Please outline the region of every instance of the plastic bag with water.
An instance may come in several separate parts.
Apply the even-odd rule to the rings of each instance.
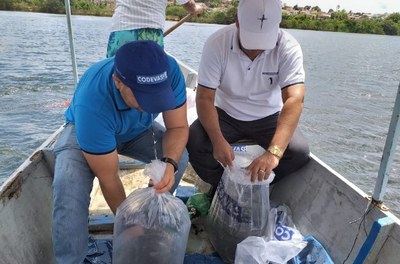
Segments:
[[[168,192],[164,193],[156,193],[155,188],[149,187],[150,188],[138,189],[131,193],[123,203],[118,207],[114,227],[113,252],[113,264],[146,263],[168,264],[173,263],[183,263],[190,229],[191,224],[186,205],[180,199],[175,197]],[[165,163],[157,160],[145,166],[145,174],[148,172],[155,183],[159,182],[165,170]],[[151,173],[156,173],[160,174],[156,180]]]
[[[249,236],[262,236],[266,234],[269,208],[270,208],[269,197],[269,183],[275,178],[273,173],[267,180],[251,182],[250,177],[243,167],[248,165],[245,158],[242,155],[239,160],[236,155],[234,165],[232,169],[226,168],[219,184],[211,205],[207,219],[207,230],[212,244],[223,260],[228,263],[233,263],[235,258],[236,245]]]

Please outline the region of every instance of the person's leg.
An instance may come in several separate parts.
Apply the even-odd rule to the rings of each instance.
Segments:
[[[224,169],[217,160],[213,157],[213,147],[209,138],[206,132],[198,119],[191,124],[189,132],[189,139],[187,147],[189,154],[189,160],[193,168],[201,179],[213,186],[211,193],[216,190],[222,176]],[[218,111],[220,127],[223,134],[228,143],[233,143],[244,137],[237,126],[237,121],[232,118],[219,108]]]
[[[191,124],[189,132],[189,138],[187,148],[189,155],[189,161],[194,170],[201,179],[216,188],[219,182],[223,172],[223,167],[214,159],[213,154],[213,148],[210,140],[206,132],[198,119]]]
[[[165,128],[157,122],[153,122],[153,127],[140,135],[140,136],[126,143],[118,145],[118,153],[135,159],[141,161],[145,163],[149,163],[155,159],[160,159],[163,157],[162,142],[162,138],[165,132]],[[188,163],[188,155],[186,149],[185,149],[178,163],[178,171],[175,175],[175,182],[169,192],[173,193],[179,184],[182,177],[187,167]]]
[[[143,28],[144,29],[125,30],[112,32],[110,33],[107,48],[107,58],[114,56],[119,48],[125,44],[132,41],[141,40],[152,40],[158,43],[162,47],[164,47],[163,38],[163,32],[161,29]]]
[[[90,199],[90,193],[92,189],[94,176],[91,171],[77,143],[74,126],[70,124],[67,125],[55,144],[54,151],[56,156],[55,169],[53,184],[53,208],[52,231],[53,246],[56,262],[64,264],[73,264],[82,263],[86,257],[88,245],[88,211]]]
[[[164,43],[163,39],[164,39],[163,35],[163,31],[160,29],[147,28],[137,29],[137,40],[150,40],[154,41],[163,48],[164,48]]]

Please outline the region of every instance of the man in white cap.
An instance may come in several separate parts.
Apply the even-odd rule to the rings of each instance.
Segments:
[[[309,148],[307,142],[298,128],[298,124],[302,110],[305,91],[305,76],[302,51],[298,42],[287,32],[278,28],[281,21],[281,4],[279,0],[240,0],[238,8],[236,23],[225,27],[212,34],[205,43],[200,63],[196,99],[198,118],[190,127],[188,149],[190,163],[201,178],[213,186],[211,195],[213,195],[224,171],[222,166],[232,166],[235,157],[231,144],[243,139],[250,139],[265,149],[264,153],[254,159],[247,169],[253,181],[266,179],[273,170],[276,175],[274,182],[302,167],[309,159]]]

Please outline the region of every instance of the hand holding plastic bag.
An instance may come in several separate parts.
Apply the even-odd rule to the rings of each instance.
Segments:
[[[242,167],[247,161],[243,159],[239,159],[236,155],[232,169],[226,167],[211,205],[207,219],[207,225],[209,237],[212,244],[223,260],[228,263],[233,263],[235,258],[235,252],[237,244],[249,236],[261,236],[266,234],[269,206],[269,181],[273,181],[273,175],[266,181],[261,181],[251,182],[250,178],[246,170]]]
[[[162,193],[157,193],[153,187],[134,190],[122,204],[118,207],[114,226],[113,259],[113,264],[140,263],[183,263],[191,223],[189,217],[186,206],[182,201],[168,192]],[[163,176],[165,169],[165,163],[156,160],[146,165],[144,173],[148,176],[156,183],[160,181]]]

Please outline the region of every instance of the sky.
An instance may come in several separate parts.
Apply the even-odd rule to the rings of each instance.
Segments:
[[[376,14],[391,13],[400,12],[400,0],[345,0],[281,0],[283,4],[285,3],[289,6],[293,6],[297,4],[299,7],[303,7],[307,5],[312,6],[319,6],[323,12],[327,12],[331,9],[335,10],[338,5],[340,6],[340,9],[345,9],[348,13],[349,11],[356,12],[360,12]]]

